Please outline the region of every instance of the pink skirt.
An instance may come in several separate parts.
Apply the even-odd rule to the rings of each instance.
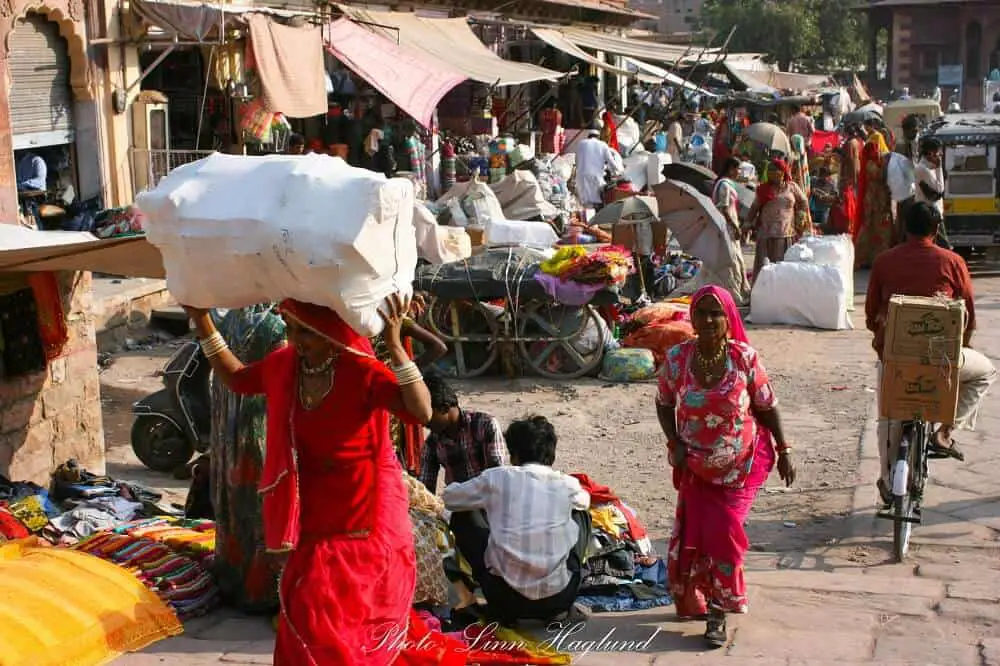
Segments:
[[[750,474],[743,488],[734,489],[708,483],[688,471],[680,475],[677,505],[667,560],[668,578],[678,616],[682,618],[693,618],[705,615],[710,608],[730,613],[744,613],[747,608],[746,588],[743,564],[745,555],[750,545],[744,526],[757,493],[766,481],[776,459],[768,431],[760,427]]]

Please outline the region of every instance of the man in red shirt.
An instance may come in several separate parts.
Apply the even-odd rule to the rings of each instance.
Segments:
[[[986,356],[970,348],[970,340],[976,324],[973,290],[970,275],[963,259],[953,252],[940,247],[934,243],[941,221],[940,212],[925,203],[919,202],[909,207],[905,214],[908,239],[903,243],[876,256],[870,276],[865,307],[867,328],[874,333],[873,345],[881,362],[885,332],[884,328],[890,298],[894,295],[931,297],[940,295],[965,301],[967,317],[960,368],[958,405],[954,424],[941,424],[931,448],[932,452],[963,460],[963,455],[950,437],[954,428],[974,429],[979,403],[997,376],[997,371]],[[881,461],[880,491],[886,501],[892,500],[888,491],[890,424],[887,419],[880,419],[878,436]]]

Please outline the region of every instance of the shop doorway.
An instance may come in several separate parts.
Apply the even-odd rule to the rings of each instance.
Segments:
[[[59,33],[59,26],[41,14],[31,13],[16,21],[9,39],[8,65],[11,79],[9,103],[14,165],[20,210],[27,222],[46,229],[44,217],[63,217],[66,207],[77,201],[79,189],[77,173],[76,129],[69,50],[66,41]]]

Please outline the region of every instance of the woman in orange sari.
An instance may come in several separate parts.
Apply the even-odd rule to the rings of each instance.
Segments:
[[[855,266],[860,267],[867,267],[871,265],[878,254],[892,246],[894,229],[890,192],[884,176],[886,160],[889,150],[882,133],[878,131],[872,131],[862,150],[859,194],[860,208],[860,224],[854,236],[855,252]]]
[[[280,613],[274,659],[275,666],[387,666],[395,661],[401,646],[383,641],[387,626],[406,633],[415,586],[416,566],[408,497],[389,434],[389,413],[411,423],[426,423],[431,417],[430,397],[419,370],[407,356],[400,337],[409,303],[396,295],[386,302],[384,337],[393,369],[376,359],[369,340],[352,330],[337,314],[327,308],[291,300],[281,303],[289,346],[273,351],[259,362],[244,366],[228,348],[204,310],[188,308],[216,377],[239,395],[265,394],[267,401],[267,442],[261,485],[264,542],[268,551],[285,562],[279,587]]]

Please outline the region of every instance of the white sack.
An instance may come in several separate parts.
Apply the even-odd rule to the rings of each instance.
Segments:
[[[647,153],[635,153],[624,159],[624,177],[635,186],[636,190],[642,190],[646,188],[648,183],[647,160]]]
[[[377,311],[384,299],[395,291],[411,294],[417,255],[413,218],[414,194],[412,182],[348,166],[342,159],[319,155],[249,157],[217,154],[173,170],[155,189],[138,195],[136,203],[147,216],[147,239],[162,252],[169,290],[178,301],[197,307],[241,307],[261,302],[293,298],[333,308],[356,332],[369,337],[382,331],[382,321]]]
[[[853,241],[848,234],[830,236],[806,236],[799,242],[813,251],[813,262],[820,265],[835,266],[840,272],[846,285],[847,295],[847,311],[852,313],[855,309],[854,295],[854,265],[855,257]]]
[[[813,262],[814,258],[814,254],[812,249],[806,245],[800,242],[793,245],[787,249],[784,257],[784,261],[799,262]]]
[[[752,290],[750,318],[754,324],[777,324],[803,326],[831,330],[842,330],[854,328],[846,310],[846,287],[841,272],[835,267],[811,263],[789,262],[780,262],[765,265],[760,271]]]
[[[423,204],[417,203],[414,208],[414,224],[418,257],[435,265],[439,265],[458,261],[469,258],[472,254],[471,239],[467,231],[463,228],[439,225],[433,213]]]
[[[487,246],[495,247],[500,246],[515,246],[545,249],[551,248],[560,239],[551,226],[544,222],[522,221],[515,221],[500,219],[493,219],[486,225],[485,234],[485,242]]]
[[[527,220],[538,217],[549,219],[557,216],[559,212],[554,205],[546,200],[536,177],[531,171],[517,170],[491,186],[501,206],[504,218],[514,220]]]

